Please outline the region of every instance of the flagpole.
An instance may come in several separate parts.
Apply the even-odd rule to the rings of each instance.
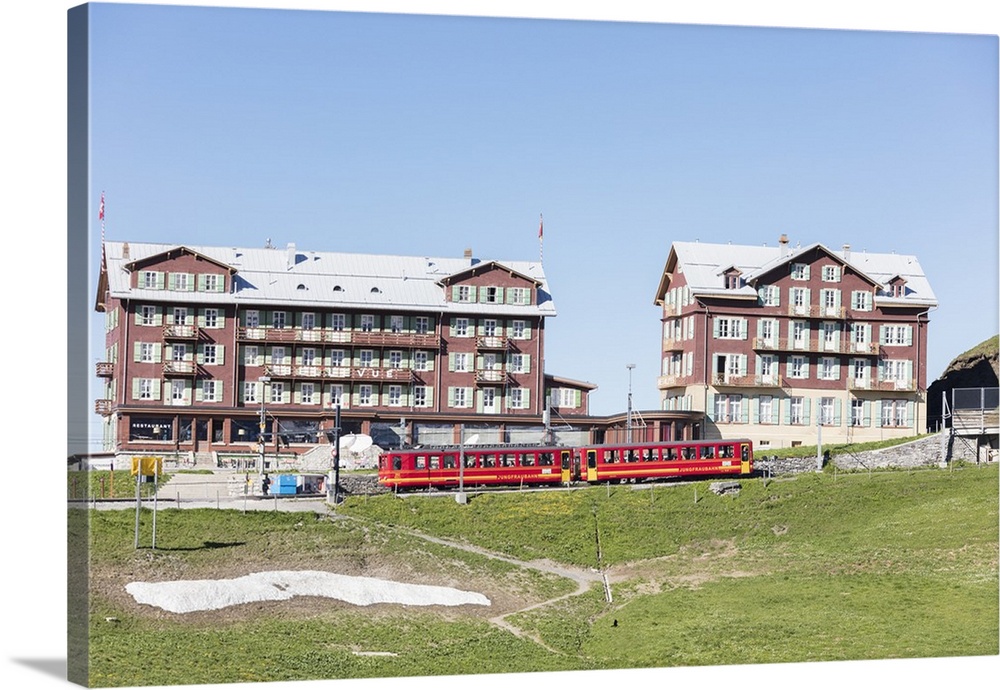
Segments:
[[[542,214],[540,214],[539,233],[538,232],[539,246],[539,259],[541,264],[543,257],[543,219]]]

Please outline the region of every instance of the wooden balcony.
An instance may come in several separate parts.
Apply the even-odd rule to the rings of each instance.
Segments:
[[[717,387],[744,387],[767,388],[783,388],[786,386],[779,375],[745,375],[739,376],[722,373],[715,373],[712,378],[712,384]]]
[[[787,308],[787,315],[809,318],[844,319],[847,311],[845,307],[832,307],[817,305],[799,305],[789,304]]]
[[[165,340],[197,340],[199,337],[199,330],[197,326],[191,325],[181,325],[173,324],[171,325],[165,325],[163,329],[163,335]]]
[[[511,339],[499,336],[478,336],[476,346],[478,350],[491,350],[508,351],[512,349],[513,345]]]
[[[163,374],[166,376],[189,376],[195,374],[196,366],[193,361],[178,361],[168,360],[163,363]]]
[[[253,328],[241,327],[237,329],[237,339],[244,341],[284,343],[329,343],[350,345],[382,347],[417,348],[435,350],[440,349],[442,339],[435,333],[398,333],[378,331],[352,331],[324,329],[281,328],[259,327]]]
[[[110,362],[96,362],[96,375],[100,377],[113,377],[114,373],[114,363]]]
[[[684,340],[677,338],[664,338],[662,342],[662,348],[663,352],[669,352],[684,350]]]
[[[797,352],[821,354],[853,354],[865,356],[877,356],[880,351],[879,343],[857,343],[840,340],[828,342],[820,338],[803,339],[781,338],[764,339],[760,338],[753,338],[753,349],[759,351],[788,352]]]
[[[905,380],[884,380],[880,381],[869,378],[859,379],[848,377],[848,389],[857,391],[902,392],[914,392],[916,389],[916,383],[915,379]]]
[[[112,401],[108,399],[99,399],[95,401],[95,412],[103,416],[107,416],[111,414],[112,410]]]
[[[266,365],[264,369],[264,374],[272,378],[289,379],[299,379],[317,381],[331,380],[342,381],[384,381],[406,383],[412,382],[415,378],[413,370],[409,368],[389,367],[358,367],[344,366],[336,367],[312,365],[308,366],[296,365]]]
[[[510,382],[510,376],[508,372],[502,369],[477,369],[475,372],[475,379],[477,384],[504,384]]]

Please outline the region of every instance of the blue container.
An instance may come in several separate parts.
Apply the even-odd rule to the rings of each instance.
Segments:
[[[271,486],[271,493],[275,495],[295,495],[297,492],[297,480],[295,475],[283,474],[281,475],[276,475]]]

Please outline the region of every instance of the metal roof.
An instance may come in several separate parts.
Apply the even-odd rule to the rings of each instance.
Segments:
[[[280,305],[321,308],[395,308],[401,311],[423,311],[473,313],[516,316],[555,316],[556,312],[541,264],[537,261],[494,261],[498,268],[510,270],[538,283],[538,304],[524,305],[457,303],[446,301],[446,293],[440,282],[483,262],[477,259],[356,254],[299,250],[293,244],[283,248],[214,247],[183,245],[187,249],[235,270],[233,291],[224,293],[184,292],[184,301],[209,304]],[[110,294],[114,297],[154,302],[177,301],[178,292],[131,288],[127,265],[178,248],[172,244],[106,241],[104,245]]]
[[[757,296],[755,286],[757,280],[773,269],[792,262],[798,257],[818,248],[826,252],[870,281],[874,287],[881,288],[897,275],[906,280],[907,295],[898,299],[876,294],[877,300],[886,304],[904,305],[908,304],[936,306],[937,300],[916,256],[891,253],[887,254],[845,250],[834,251],[817,242],[803,247],[778,246],[774,247],[692,242],[674,242],[656,298],[661,301],[668,286],[664,283],[672,261],[680,267],[693,294],[753,299]],[[735,290],[726,288],[724,272],[733,266],[740,271],[745,282],[743,286]]]

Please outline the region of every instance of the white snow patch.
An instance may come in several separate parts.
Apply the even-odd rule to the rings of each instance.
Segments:
[[[350,576],[318,571],[274,571],[252,574],[232,579],[129,583],[124,589],[139,603],[151,605],[175,613],[219,609],[245,603],[287,600],[297,596],[317,596],[337,599],[362,606],[380,603],[392,603],[416,606],[456,606],[468,604],[490,606],[490,600],[482,594],[439,586],[408,584],[366,577]]]

